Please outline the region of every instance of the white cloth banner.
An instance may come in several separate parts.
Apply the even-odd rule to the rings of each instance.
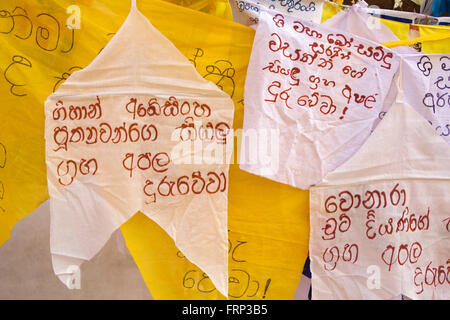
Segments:
[[[240,166],[243,170],[280,182],[304,189],[321,181],[324,176],[345,162],[361,147],[379,121],[379,115],[399,64],[399,58],[390,50],[378,44],[343,31],[335,31],[308,21],[267,10],[261,13],[257,28],[245,86],[245,113]]]
[[[55,273],[69,286],[73,273],[83,261],[91,259],[104,245],[113,231],[140,210],[156,222],[171,236],[182,253],[207,274],[220,292],[226,296],[228,291],[228,258],[227,201],[229,157],[233,142],[231,137],[234,105],[230,97],[198,74],[193,66],[134,6],[126,21],[108,45],[88,67],[73,74],[45,103],[46,121],[46,159],[51,208],[51,250]]]
[[[310,249],[313,299],[387,299],[403,294],[414,299],[450,299],[450,197],[450,148],[422,116],[406,103],[396,103],[389,111],[365,144],[349,161],[327,176],[321,184],[311,189],[311,228]]]

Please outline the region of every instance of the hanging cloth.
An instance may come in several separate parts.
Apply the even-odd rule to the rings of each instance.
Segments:
[[[395,103],[360,150],[346,163],[325,177],[324,181],[311,189],[311,226],[310,249],[313,299],[389,299],[401,294],[413,299],[449,299],[447,271],[449,263],[448,257],[450,222],[448,209],[450,201],[447,195],[450,189],[450,148],[422,116],[404,101],[402,88],[399,84],[399,93]]]
[[[141,211],[161,226],[170,236],[183,254],[206,273],[221,293],[227,296],[228,286],[228,243],[227,230],[228,150],[234,142],[228,135],[232,126],[234,106],[229,96],[197,73],[194,67],[133,5],[129,15],[117,34],[88,67],[71,75],[45,103],[45,126],[47,175],[51,209],[51,249],[54,271],[68,287],[74,271],[83,261],[90,260],[102,248],[112,233],[137,212]]]
[[[303,189],[320,182],[324,176],[344,163],[360,148],[378,122],[378,115],[383,106],[399,62],[398,56],[379,44],[344,31],[329,29],[324,26],[268,10],[261,13],[257,28],[246,80],[244,132],[240,166],[243,170]]]

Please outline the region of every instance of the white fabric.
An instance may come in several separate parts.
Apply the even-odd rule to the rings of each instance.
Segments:
[[[233,19],[236,22],[249,26],[257,24],[259,20],[259,13],[266,8],[276,10],[281,13],[295,16],[307,20],[319,23],[321,22],[324,0],[230,0],[230,4],[232,9]]]
[[[378,43],[383,43],[400,40],[380,19],[372,16],[368,13],[368,5],[363,1],[361,1],[352,6],[347,10],[340,12],[324,22],[322,25],[334,30],[340,30],[351,33],[360,37],[365,38]],[[413,53],[417,52],[413,48],[406,46],[399,46],[391,48],[392,51],[399,53]]]
[[[369,139],[349,161],[327,176],[321,184],[311,189],[311,228],[310,249],[313,299],[388,299],[400,294],[416,299],[450,299],[449,287],[450,207],[450,165],[450,148],[421,115],[410,106],[399,100],[388,112]]]
[[[270,131],[279,139],[272,145],[280,150],[273,149],[267,153],[251,139],[243,139],[240,167],[244,170],[280,182],[304,189],[320,182],[325,175],[335,169],[351,157],[363,144],[379,120],[378,116],[381,111],[399,63],[398,57],[391,51],[378,44],[342,31],[337,31],[290,16],[285,16],[273,11],[261,12],[257,28],[245,85],[245,102],[244,134],[249,135],[253,132]]]
[[[402,55],[402,84],[405,102],[414,107],[416,111],[422,115],[433,127],[446,142],[450,145],[450,54],[422,54]]]
[[[201,77],[190,62],[133,6],[129,15],[119,31],[93,62],[83,70],[73,74],[45,103],[46,121],[46,157],[51,208],[51,250],[55,272],[69,287],[72,273],[82,262],[91,259],[101,249],[112,233],[138,211],[142,211],[162,227],[173,239],[183,254],[207,274],[220,292],[226,296],[228,291],[228,256],[227,218],[228,154],[225,149],[232,148],[233,140],[225,134],[231,132],[234,106],[229,96]],[[85,106],[87,114],[81,109],[75,106]],[[200,131],[204,140],[200,140]]]

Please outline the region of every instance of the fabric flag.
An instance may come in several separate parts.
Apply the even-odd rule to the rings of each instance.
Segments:
[[[46,157],[51,209],[51,250],[55,272],[67,285],[71,278],[65,276],[83,260],[90,260],[103,246],[116,229],[138,211],[144,212],[168,233],[185,256],[208,274],[212,281],[225,296],[228,292],[227,221],[228,164],[232,149],[232,123],[234,108],[232,100],[212,83],[202,78],[191,63],[133,7],[127,19],[111,41],[88,67],[71,75],[45,103],[46,119]]]
[[[450,26],[432,26],[420,25],[419,28],[421,37],[426,37],[424,38],[430,37],[430,40],[425,39],[422,43],[422,51],[428,53],[433,53],[438,54],[436,53],[444,54],[449,52],[450,44]],[[435,39],[431,38],[435,37]]]
[[[311,189],[311,237],[310,244],[313,299],[388,299],[403,294],[414,299],[449,299],[448,282],[448,270],[450,261],[448,257],[450,216],[449,212],[450,170],[447,164],[450,159],[450,148],[424,118],[408,105],[400,102],[394,105],[366,143],[348,162],[326,177],[323,183]]]
[[[323,26],[268,10],[260,15],[246,81],[244,134],[240,166],[243,170],[303,189],[320,182],[324,176],[348,160],[363,144],[379,121],[378,115],[382,108],[400,60],[393,52],[379,44],[343,31],[336,32]]]

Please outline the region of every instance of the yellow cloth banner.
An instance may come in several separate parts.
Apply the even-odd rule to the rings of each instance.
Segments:
[[[385,19],[381,19],[380,17],[381,22],[385,25],[401,40],[408,39],[409,35],[409,33],[410,25],[406,23]]]
[[[48,198],[44,158],[44,122],[43,103],[49,94],[74,72],[87,66],[113,36],[127,16],[131,1],[84,0],[75,2],[67,0],[56,0],[47,2],[18,0],[0,3],[0,93],[2,97],[0,114],[0,244],[8,238],[9,232],[16,222],[27,215]],[[308,251],[309,225],[308,192],[282,185],[239,170],[238,165],[232,165],[230,171],[229,202],[229,264],[230,298],[255,299],[291,299],[295,292]],[[241,128],[243,119],[243,93],[246,72],[255,30],[220,18],[155,0],[150,2],[137,1],[140,11],[193,63],[200,74],[231,95],[235,103],[235,129]],[[223,298],[199,269],[191,264],[179,253],[172,240],[152,221],[140,213],[122,227],[126,242],[153,296],[158,299],[210,299]],[[213,14],[227,18],[227,9],[216,0]],[[194,9],[208,9],[200,5]]]

